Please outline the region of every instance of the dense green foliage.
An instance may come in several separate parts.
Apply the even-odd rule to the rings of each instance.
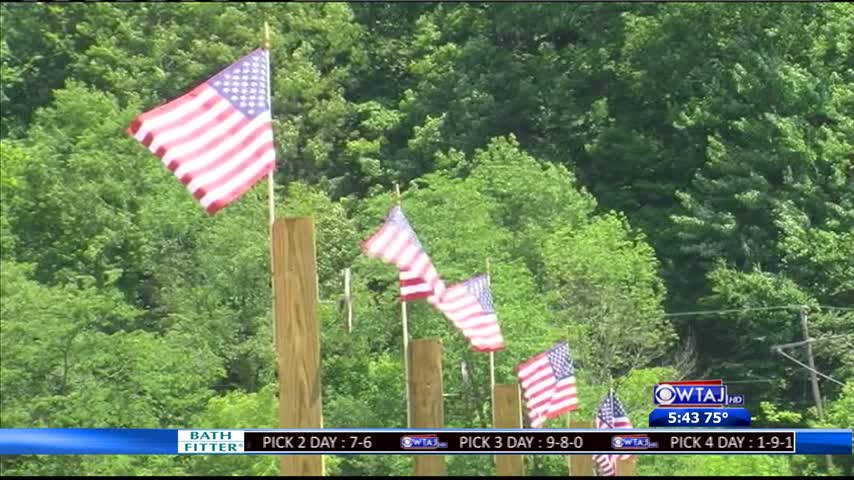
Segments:
[[[321,297],[324,422],[327,427],[403,427],[405,411],[396,271],[359,253],[359,243],[379,225],[390,205],[393,182],[403,184],[403,208],[446,281],[459,281],[484,270],[487,257],[507,350],[496,355],[498,382],[511,382],[518,362],[566,336],[577,362],[581,418],[590,418],[611,377],[636,426],[646,427],[651,383],[674,378],[711,377],[738,382],[758,426],[852,428],[854,421],[854,4],[192,4],[3,4],[0,8],[0,161],[0,427],[276,427],[276,406],[271,327],[266,190],[260,186],[213,218],[206,215],[161,163],[123,131],[135,115],[182,93],[258,44],[263,18],[271,22],[278,214],[315,216]],[[278,474],[273,457],[0,457],[3,475]],[[447,426],[489,427],[488,356],[472,353],[463,338],[423,301],[409,305],[412,336],[443,338]],[[837,458],[831,471],[822,457],[642,457],[637,462],[639,475],[854,474],[852,458]],[[771,351],[772,346],[802,340],[799,306],[808,304],[817,368],[847,385],[821,380],[826,415],[818,418],[806,370]],[[393,475],[412,471],[407,457],[328,457],[329,474]],[[343,268],[353,267],[355,329],[349,335],[339,303]],[[481,476],[493,470],[491,457],[449,457],[449,472]],[[564,457],[529,458],[530,473],[565,475]],[[779,307],[722,314],[669,316],[664,312]],[[464,383],[460,363],[470,365],[472,382]]]

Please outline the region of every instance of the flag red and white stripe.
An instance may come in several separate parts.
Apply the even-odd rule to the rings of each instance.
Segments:
[[[401,301],[409,301],[427,297],[434,294],[439,295],[445,291],[445,286],[431,260],[423,248],[410,224],[399,206],[395,206],[390,211],[383,225],[366,241],[362,245],[362,249],[366,254],[397,266],[399,270]]]
[[[485,275],[479,275],[463,282],[448,287],[441,297],[431,296],[427,300],[435,307],[468,338],[475,350],[483,352],[497,351],[504,348],[504,341],[493,304],[491,292],[489,286],[489,277]]]
[[[577,409],[578,404],[576,383],[573,364],[567,342],[558,342],[549,350],[534,356],[517,367],[519,380],[522,388],[531,428],[541,428],[546,420]]]
[[[611,390],[606,398],[600,403],[594,423],[597,429],[628,429],[632,428],[631,422],[627,415],[624,407],[622,403]],[[599,472],[601,476],[616,476],[616,470],[617,460],[628,460],[633,457],[630,455],[606,455],[593,455],[593,460],[597,465]]]
[[[142,114],[134,120],[127,132],[148,148],[186,187],[209,214],[213,214],[237,199],[263,177],[275,169],[275,153],[271,118],[269,80],[269,55],[265,49],[257,49],[182,96]]]
[[[425,280],[418,274],[408,270],[401,270],[399,273],[400,295],[401,301],[407,302],[425,298],[431,295],[433,289],[432,285]]]

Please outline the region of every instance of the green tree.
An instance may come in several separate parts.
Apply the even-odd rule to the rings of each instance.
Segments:
[[[89,428],[145,428],[186,426],[213,393],[210,387],[223,373],[219,358],[190,336],[178,335],[161,336],[141,331],[111,332],[111,325],[127,322],[123,318],[138,316],[140,312],[124,303],[121,293],[91,286],[43,286],[32,280],[28,266],[4,261],[0,273],[3,301],[0,309],[3,361],[0,367],[0,388],[3,392],[0,422],[4,428],[84,427]],[[166,460],[122,457],[111,461],[89,455],[51,458],[5,457],[1,460],[4,473],[31,475],[54,475],[73,471],[94,474],[130,474],[134,472],[175,471],[171,463]]]

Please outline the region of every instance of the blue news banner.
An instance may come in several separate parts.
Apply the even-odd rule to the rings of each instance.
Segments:
[[[438,429],[429,431],[408,429],[325,429],[319,430],[185,429],[0,429],[0,455],[27,455],[40,454],[63,455],[137,455],[322,454],[585,454],[630,452],[634,454],[817,454],[852,455],[852,430],[716,429],[675,429],[659,428],[602,430],[584,429]]]

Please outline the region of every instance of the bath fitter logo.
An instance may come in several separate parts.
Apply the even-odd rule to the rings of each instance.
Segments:
[[[178,454],[238,454],[244,452],[244,432],[232,430],[178,430]]]

